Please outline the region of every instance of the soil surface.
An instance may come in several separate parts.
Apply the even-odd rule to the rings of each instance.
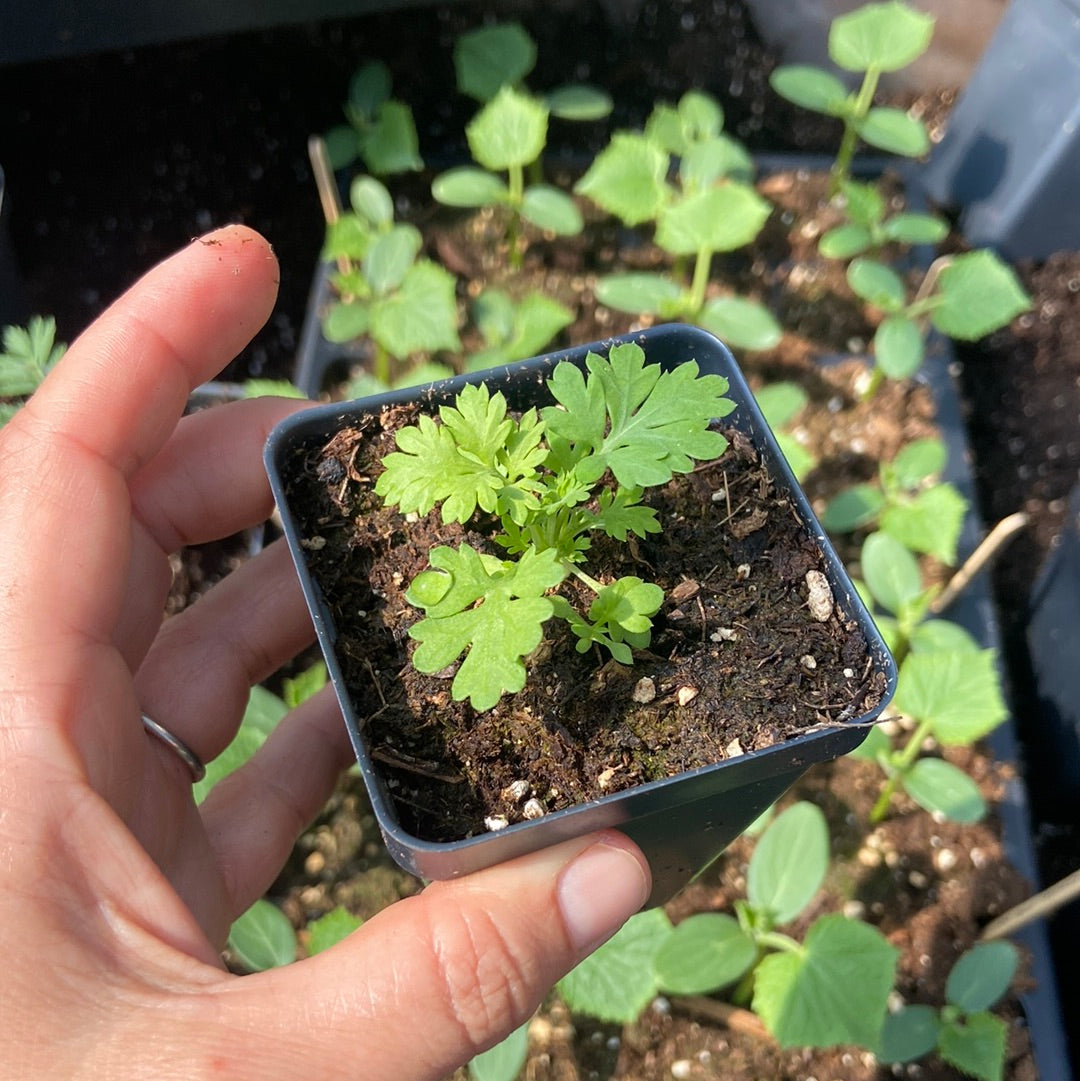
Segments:
[[[6,208],[23,287],[0,298],[3,319],[21,319],[30,311],[57,314],[62,337],[70,339],[149,264],[212,225],[242,219],[270,236],[282,262],[282,299],[270,323],[229,374],[289,376],[323,228],[305,151],[307,135],[337,124],[349,76],[362,59],[377,54],[391,62],[396,89],[418,109],[425,146],[455,156],[472,105],[450,96],[449,44],[455,34],[508,5],[464,3],[61,61],[0,68],[0,152],[7,179]],[[1025,641],[1030,585],[1061,528],[1067,495],[1080,476],[1080,353],[1076,351],[1080,258],[1068,255],[1019,268],[1036,299],[1034,312],[960,356],[982,513],[988,521],[1023,508],[1033,524],[998,561],[993,572],[1019,730],[1033,747],[1039,740],[1039,708]],[[822,804],[845,862],[822,902],[870,917],[903,949],[901,992],[915,1001],[939,1002],[944,973],[985,922],[1027,892],[1001,856],[993,819],[970,829],[938,824],[900,798],[885,824],[867,832],[867,813],[880,781],[865,764],[845,759],[811,772],[793,794]],[[704,86],[723,100],[730,129],[756,150],[829,149],[836,126],[795,113],[767,90],[770,57],[739,0],[646,2],[628,16],[612,18],[600,3],[534,4],[523,1],[512,6],[540,43],[540,65],[530,83],[540,90],[573,78],[601,81],[617,95],[617,126],[640,124],[656,97],[674,99],[690,85]],[[716,1004],[659,1001],[636,1025],[621,1029],[571,1017],[554,999],[532,1025],[528,1078],[710,1078],[882,1078],[894,1076],[851,1048],[814,1056],[777,1051],[737,1014],[718,1021]],[[797,377],[815,406],[796,422],[799,435],[828,451],[805,485],[818,505],[840,483],[867,477],[875,457],[932,428],[932,405],[918,388],[902,388],[874,415],[859,406],[851,371],[814,369],[806,341],[788,334],[782,351],[756,364],[751,379]],[[420,886],[387,858],[357,777],[349,776],[297,847],[272,893],[299,928],[338,903],[365,917]],[[817,333],[842,350],[866,337],[865,314],[847,304],[824,313],[817,269],[792,271],[794,264],[772,279],[798,298],[784,316],[817,318]],[[1048,880],[1080,864],[1075,809],[1062,808],[1032,784]],[[672,917],[727,906],[741,888],[749,846],[738,841],[701,883],[671,906]],[[1066,1017],[1080,1017],[1080,992],[1071,960],[1078,918],[1075,905],[1055,922]],[[1027,1081],[1034,1072],[1013,1000],[1004,1012],[1013,1021],[1006,1078]],[[976,749],[963,762],[993,801],[1008,770]],[[206,549],[188,570],[202,588],[242,555],[231,548],[224,558]],[[955,92],[945,88],[914,103],[939,135]],[[554,131],[558,142],[587,152],[603,144],[604,127]],[[900,1076],[956,1080],[957,1074],[932,1058]],[[769,224],[765,240],[784,232],[783,212]],[[575,327],[578,342],[624,328],[606,326],[599,335]],[[189,590],[177,587],[173,605],[189,604]],[[742,282],[755,267],[729,267]],[[885,910],[885,887],[898,906]]]

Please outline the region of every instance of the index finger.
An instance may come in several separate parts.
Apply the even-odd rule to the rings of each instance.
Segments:
[[[277,294],[278,266],[269,244],[257,232],[235,224],[203,236],[147,273],[76,341],[25,407],[46,429],[72,439],[129,477],[163,445],[181,414],[191,389],[217,374],[245,347],[270,314]]]

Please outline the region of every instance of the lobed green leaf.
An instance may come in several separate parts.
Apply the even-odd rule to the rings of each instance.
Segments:
[[[461,349],[456,329],[458,321],[456,294],[456,279],[442,267],[428,260],[420,259],[408,269],[398,289],[372,306],[370,333],[392,356],[403,357],[415,352]]]
[[[515,21],[481,28],[463,34],[456,40],[453,51],[453,59],[459,91],[481,102],[489,102],[505,86],[517,86],[535,67],[537,52],[535,42],[524,28]]]
[[[375,175],[384,175],[421,170],[424,164],[419,152],[419,141],[411,108],[403,102],[391,100],[382,105],[371,128],[361,134],[358,141],[359,151],[367,169]]]
[[[908,499],[892,501],[882,510],[879,521],[879,528],[913,551],[930,554],[950,567],[957,562],[957,546],[968,507],[967,502],[952,484],[940,483]]]
[[[259,899],[231,925],[228,941],[229,948],[239,962],[250,972],[258,972],[290,964],[295,960],[297,943],[294,928],[283,912],[268,900]]]
[[[583,195],[630,226],[655,219],[670,194],[666,180],[669,155],[644,135],[622,132],[614,134],[607,147],[596,156],[589,168],[574,187],[575,192]]]
[[[964,1073],[981,1081],[1001,1081],[1003,1075],[1007,1045],[1007,1027],[1004,1021],[988,1013],[978,1013],[959,1021],[947,1022],[942,1027],[938,1042],[938,1050],[943,1059]]]
[[[864,72],[871,69],[881,72],[890,72],[904,68],[924,53],[929,46],[935,23],[934,17],[921,12],[898,0],[867,4],[846,15],[838,16],[831,24],[828,43],[829,55],[838,66],[853,72]]]
[[[466,135],[471,152],[475,160],[486,169],[497,172],[528,165],[541,155],[547,138],[548,110],[544,102],[505,85],[466,127]]]
[[[656,233],[657,244],[674,255],[692,255],[700,251],[721,252],[731,251],[751,243],[757,236],[771,212],[771,205],[750,186],[734,182],[729,182],[698,192],[692,193],[664,207],[659,214]]]
[[[1014,318],[1031,307],[1031,299],[1021,285],[1014,271],[989,249],[956,255],[941,272],[935,291],[938,302],[931,312],[931,321],[939,331],[959,340],[976,340],[1006,325]]]

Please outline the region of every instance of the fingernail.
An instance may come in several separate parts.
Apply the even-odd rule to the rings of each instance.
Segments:
[[[607,939],[632,915],[644,905],[650,890],[649,879],[637,857],[628,849],[613,841],[599,841],[583,851],[563,872],[558,883],[557,898],[568,933],[574,945],[583,952],[593,949]]]

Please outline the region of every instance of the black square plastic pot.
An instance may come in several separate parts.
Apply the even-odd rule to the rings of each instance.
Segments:
[[[282,517],[284,528],[373,807],[390,853],[404,868],[425,879],[441,879],[461,875],[600,828],[615,827],[628,835],[642,848],[651,865],[654,880],[653,905],[669,899],[812,766],[857,748],[893,693],[897,673],[892,658],[781,453],[733,357],[723,344],[702,330],[682,325],[666,325],[635,335],[560,352],[413,390],[393,391],[357,401],[313,408],[280,424],[270,436],[264,458]],[[339,431],[388,406],[419,399],[426,409],[450,402],[465,383],[481,381],[502,392],[513,409],[551,403],[542,381],[560,361],[569,361],[583,368],[587,352],[606,353],[613,343],[635,340],[645,349],[647,361],[668,370],[695,359],[701,371],[726,377],[736,409],[724,422],[749,437],[781,494],[786,496],[807,533],[821,551],[823,568],[843,619],[856,622],[866,640],[874,669],[883,677],[885,692],[872,709],[829,728],[818,729],[808,711],[805,734],[766,748],[551,813],[543,817],[453,842],[433,842],[411,835],[401,824],[388,786],[371,754],[335,649],[336,634],[329,607],[307,564],[302,539],[310,534],[289,507],[287,467],[298,448],[325,444]]]

